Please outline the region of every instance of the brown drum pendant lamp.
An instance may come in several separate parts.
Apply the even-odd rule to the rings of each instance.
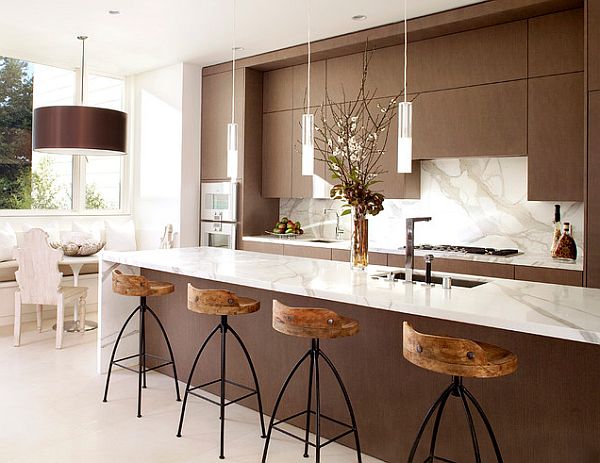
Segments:
[[[127,140],[127,113],[110,109],[79,105],[51,106],[35,108],[33,115],[33,151],[51,154],[64,154],[89,156],[108,155],[125,155]],[[81,101],[83,104],[85,67],[85,35],[77,38],[82,41],[81,92]]]

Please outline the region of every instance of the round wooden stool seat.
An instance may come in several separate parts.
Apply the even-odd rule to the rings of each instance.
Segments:
[[[284,334],[301,337],[317,339],[330,339],[355,335],[359,330],[359,322],[353,319],[341,316],[331,310],[318,308],[297,308],[289,307],[274,299],[273,304],[273,328],[278,331]]]
[[[511,374],[517,369],[517,356],[513,353],[497,346],[465,339],[429,335],[420,333],[413,329],[411,325],[405,321],[403,325],[403,355],[410,362],[422,368],[432,371],[453,376],[483,378],[499,377]]]
[[[208,289],[199,289],[188,283],[188,301],[187,305],[189,310],[197,313],[226,316],[248,314],[256,312],[260,309],[260,302],[251,298],[239,297],[234,293],[226,290]]]
[[[141,275],[124,274],[118,270],[113,270],[112,275],[112,286],[113,292],[126,296],[148,297],[155,296],[162,296],[174,292],[175,288],[172,283],[159,281],[152,281]]]

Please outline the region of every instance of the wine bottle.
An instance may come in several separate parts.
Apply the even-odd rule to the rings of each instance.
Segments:
[[[561,226],[560,205],[556,203],[555,207],[554,216],[553,226],[554,225],[552,245],[551,246],[551,256],[554,256],[557,246],[561,236]]]

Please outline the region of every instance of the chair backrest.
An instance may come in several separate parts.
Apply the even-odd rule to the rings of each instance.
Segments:
[[[16,258],[18,265],[18,270],[14,273],[18,284],[22,302],[28,304],[42,304],[53,305],[57,304],[59,289],[63,276],[59,269],[59,263],[63,257],[63,250],[51,248],[48,243],[48,234],[40,228],[33,228],[24,234],[21,246],[16,250]]]

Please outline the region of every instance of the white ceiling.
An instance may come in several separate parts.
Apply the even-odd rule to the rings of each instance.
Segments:
[[[232,29],[232,0],[0,0],[0,55],[15,57],[39,63],[67,67],[77,67],[80,61],[80,43],[76,39],[76,35],[87,35],[86,54],[88,69],[116,75],[129,75],[184,61],[206,65],[221,62],[230,58]],[[306,42],[306,0],[236,0],[237,44],[245,48],[238,55],[249,56]],[[403,0],[310,0],[312,12],[312,38],[316,40],[398,21],[403,19]],[[408,0],[408,18],[421,16],[479,2],[481,0]],[[351,16],[360,14],[368,15],[365,21],[352,21]],[[120,10],[121,15],[109,15],[107,10]]]

